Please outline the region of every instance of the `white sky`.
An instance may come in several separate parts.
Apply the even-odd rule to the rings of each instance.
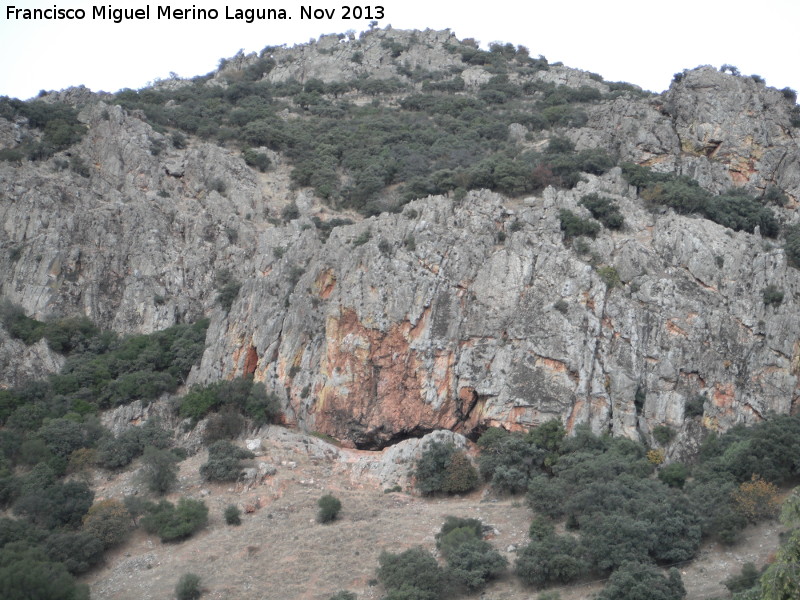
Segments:
[[[572,67],[595,71],[611,81],[627,81],[657,92],[667,88],[675,72],[707,63],[718,67],[724,63],[736,65],[743,74],[759,73],[771,87],[800,89],[799,34],[800,0],[725,1],[713,0],[669,0],[662,2],[639,0],[578,1],[574,0],[490,0],[468,4],[464,1],[377,0],[386,13],[379,26],[409,29],[451,29],[459,38],[474,37],[485,45],[494,40],[528,46],[532,56],[542,55]],[[299,44],[323,34],[367,29],[368,21],[340,20],[345,0],[290,0],[209,2],[205,0],[186,0],[182,3],[123,0],[104,4],[116,8],[151,8],[151,20],[116,23],[91,19],[91,6],[104,3],[69,0],[2,0],[0,19],[0,95],[25,98],[36,95],[40,89],[58,89],[82,84],[98,92],[141,87],[151,80],[168,77],[171,71],[185,78],[213,71],[220,58],[233,56],[238,50],[259,51],[266,45]],[[7,8],[53,8],[83,7],[88,13],[84,21],[28,21],[7,19]],[[155,16],[157,5],[191,9],[193,4],[199,8],[217,8],[221,16],[215,21],[158,21]],[[293,20],[249,23],[225,19],[225,8],[284,8]],[[300,5],[336,10],[336,19],[313,21],[300,20]]]

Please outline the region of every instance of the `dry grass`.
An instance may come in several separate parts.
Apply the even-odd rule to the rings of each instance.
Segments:
[[[424,499],[403,493],[385,493],[373,485],[353,480],[345,465],[311,458],[296,448],[288,449],[275,446],[268,448],[269,461],[283,464],[276,475],[250,491],[239,491],[232,485],[209,486],[200,480],[197,469],[205,460],[204,452],[181,464],[180,489],[170,499],[183,495],[205,499],[210,509],[209,527],[191,539],[177,544],[164,544],[138,530],[126,544],[109,556],[105,566],[87,576],[94,600],[131,600],[172,598],[175,584],[184,572],[200,574],[207,599],[262,600],[327,600],[337,589],[353,590],[361,600],[382,598],[382,588],[372,585],[381,550],[397,552],[416,545],[435,550],[434,536],[447,515],[477,517],[498,530],[491,542],[513,563],[514,555],[508,547],[526,543],[531,514],[520,498],[492,499],[479,492],[463,498]],[[720,582],[749,560],[761,566],[778,545],[776,525],[748,529],[746,541],[733,548],[711,546],[704,549],[699,559],[681,569],[690,600],[726,594]],[[510,574],[481,593],[463,596],[469,599],[523,600],[535,597],[537,593],[520,585]],[[317,499],[330,491],[344,504],[338,520],[328,526],[316,523]],[[243,514],[241,527],[226,526],[222,513],[229,504],[254,504],[260,500],[261,508],[252,514]],[[562,600],[589,598],[602,587],[602,581],[559,589]],[[97,495],[120,497],[124,487],[130,485],[131,474],[124,474],[103,485]]]

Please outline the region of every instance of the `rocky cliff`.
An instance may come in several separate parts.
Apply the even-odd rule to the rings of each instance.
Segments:
[[[486,190],[417,199],[397,213],[386,213],[333,228],[328,238],[320,235],[310,218],[338,216],[307,189],[290,187],[288,157],[270,150],[273,168],[262,174],[246,165],[238,150],[190,138],[186,146],[148,124],[144,114],[114,106],[113,98],[76,90],[59,95],[77,107],[89,131],[80,144],[48,161],[18,164],[0,161],[0,220],[3,224],[0,293],[34,315],[81,314],[121,332],[150,331],[206,314],[212,317],[204,358],[189,380],[196,384],[246,374],[264,382],[283,400],[288,420],[369,449],[444,427],[467,435],[490,425],[524,429],[558,417],[569,427],[588,422],[594,430],[649,438],[655,426],[668,425],[680,434],[672,452],[692,447],[702,429],[721,429],[793,410],[798,400],[800,271],[789,266],[781,242],[647,204],[616,168],[600,176],[588,175],[575,187],[510,198]],[[792,123],[794,100],[756,80],[702,67],[679,74],[664,95],[618,94],[589,105],[585,124],[531,136],[523,125],[510,126],[522,146],[538,147],[555,135],[567,136],[579,149],[602,148],[625,160],[690,177],[715,194],[735,185],[757,195],[773,186],[787,195],[789,203],[775,211],[783,225],[793,224],[800,191],[800,135]],[[431,71],[447,69],[459,59],[447,47],[455,41],[449,32],[394,32],[392,48],[378,30],[361,45],[361,61],[354,61],[349,38],[327,37],[303,47],[270,51],[277,65],[266,77],[274,81],[399,76],[422,65]],[[588,217],[580,199],[591,192],[616,200],[626,220],[622,231],[605,230],[580,248],[564,239],[558,215],[563,208]],[[2,337],[3,363],[20,379],[58,368],[58,359],[33,349],[22,352]],[[548,83],[609,91],[611,86],[584,72],[557,66],[530,76]],[[229,312],[216,304],[215,278],[224,270],[243,284]],[[0,120],[0,149],[33,134],[24,120]],[[207,84],[228,86],[223,75],[245,69],[259,58],[239,56],[228,62]],[[492,77],[486,65],[464,69],[465,95]],[[769,284],[784,292],[782,304],[766,304],[762,292]],[[299,217],[285,222],[276,218],[290,201],[298,205]],[[81,156],[88,167],[81,173],[63,167],[70,156]],[[702,415],[684,408],[702,401]],[[14,367],[16,355],[24,356],[24,367]],[[391,56],[399,51],[403,69]]]

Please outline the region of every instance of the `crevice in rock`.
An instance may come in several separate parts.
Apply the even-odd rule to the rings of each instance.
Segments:
[[[362,433],[354,437],[354,444],[358,450],[362,450],[379,451],[408,439],[421,438],[435,430],[432,428],[420,426],[415,426],[413,428],[399,431],[394,433],[390,433],[381,428]]]

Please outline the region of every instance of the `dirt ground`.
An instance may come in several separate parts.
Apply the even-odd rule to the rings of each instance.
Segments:
[[[182,462],[179,488],[167,498],[173,501],[182,496],[204,499],[210,510],[208,527],[182,543],[166,544],[138,529],[124,545],[108,555],[105,565],[86,576],[94,600],[173,599],[175,584],[183,573],[192,572],[201,576],[205,599],[246,600],[326,600],[339,589],[355,592],[360,600],[378,600],[384,592],[374,579],[381,550],[396,552],[418,545],[435,551],[435,535],[447,515],[479,518],[496,529],[491,542],[513,565],[515,548],[525,544],[532,514],[521,498],[494,498],[484,490],[465,497],[425,499],[400,492],[386,493],[375,484],[356,481],[342,463],[313,459],[296,447],[289,449],[272,445],[260,459],[278,465],[278,473],[248,491],[233,485],[210,485],[201,480],[197,471],[206,458],[203,452]],[[763,565],[778,546],[778,524],[770,523],[747,529],[743,542],[730,548],[712,544],[703,547],[697,560],[679,567],[690,600],[730,597],[720,582],[734,573],[747,561]],[[523,587],[510,573],[481,592],[462,597],[472,600],[520,600],[538,597],[538,591]],[[316,523],[317,499],[329,491],[341,500],[343,507],[338,520],[326,525]],[[121,498],[134,484],[133,474],[127,473],[97,483],[97,496]],[[591,599],[603,586],[602,580],[555,589],[563,600]],[[229,504],[260,506],[255,512],[242,515],[242,526],[226,526],[222,513]]]

